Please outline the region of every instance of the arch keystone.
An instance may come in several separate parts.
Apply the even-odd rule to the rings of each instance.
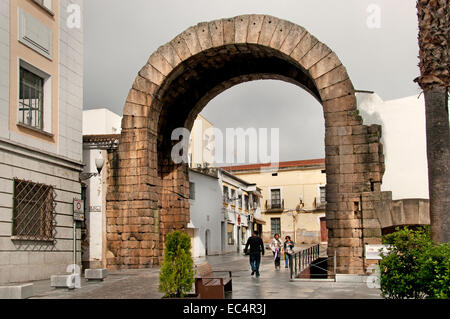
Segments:
[[[247,43],[252,43],[257,44],[258,42],[262,27],[263,21],[265,16],[263,15],[251,15],[249,18],[249,24],[247,36]]]

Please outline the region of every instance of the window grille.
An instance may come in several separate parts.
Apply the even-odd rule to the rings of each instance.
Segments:
[[[13,236],[15,239],[36,241],[53,241],[55,236],[55,218],[54,220],[56,203],[55,202],[56,194],[52,186],[16,179],[14,179],[13,215]]]

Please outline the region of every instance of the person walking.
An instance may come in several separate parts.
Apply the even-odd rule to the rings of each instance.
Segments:
[[[273,253],[274,257],[275,269],[278,270],[280,269],[280,261],[282,250],[282,244],[279,238],[279,234],[275,234],[273,239],[270,245],[270,247]]]
[[[292,257],[293,252],[294,244],[292,241],[290,236],[286,236],[285,239],[285,241],[283,247],[285,258],[285,268],[289,268],[289,267]]]
[[[260,267],[261,257],[261,253],[264,257],[264,245],[262,239],[258,236],[258,232],[254,231],[251,237],[248,238],[244,251],[245,255],[249,255],[250,263],[252,270],[251,276],[253,276],[255,273],[257,278],[260,276],[259,267]]]

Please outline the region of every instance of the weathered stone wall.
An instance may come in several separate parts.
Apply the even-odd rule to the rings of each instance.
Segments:
[[[132,268],[147,267],[161,259],[165,234],[174,229],[184,229],[189,221],[189,185],[186,165],[175,165],[170,159],[172,130],[179,127],[191,128],[196,117],[207,103],[217,95],[236,84],[257,79],[276,79],[291,82],[307,90],[323,104],[326,129],[327,211],[327,226],[330,230],[328,254],[332,256],[337,253],[337,268],[339,273],[362,273],[364,269],[360,199],[361,193],[379,194],[384,168],[379,126],[364,126],[361,118],[357,113],[354,89],[345,69],[335,53],[300,26],[267,15],[247,15],[205,23],[190,28],[156,51],[139,73],[130,92],[125,106],[119,150],[111,155],[112,166],[108,198],[108,246],[114,256],[107,260],[111,268],[124,267]],[[373,217],[368,217],[363,229],[378,229]],[[373,231],[368,238],[375,243],[379,232]]]

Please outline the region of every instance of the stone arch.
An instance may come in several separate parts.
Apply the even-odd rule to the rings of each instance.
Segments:
[[[114,257],[107,260],[110,268],[139,268],[158,263],[163,251],[164,235],[175,229],[184,229],[189,221],[189,187],[187,166],[174,164],[169,157],[172,144],[169,136],[174,128],[183,127],[191,129],[194,119],[211,99],[227,89],[242,82],[260,79],[276,79],[296,84],[311,93],[323,106],[326,130],[325,134],[327,185],[327,226],[329,230],[329,256],[337,255],[337,265],[339,273],[361,273],[364,269],[364,243],[379,242],[380,227],[375,214],[365,218],[364,227],[361,222],[361,199],[364,194],[366,208],[370,209],[370,202],[380,197],[380,186],[384,169],[379,126],[365,127],[357,111],[354,89],[345,68],[335,53],[301,26],[267,15],[244,15],[233,18],[217,20],[191,27],[157,50],[140,71],[126,100],[119,149],[112,154],[107,200],[108,246]]]

